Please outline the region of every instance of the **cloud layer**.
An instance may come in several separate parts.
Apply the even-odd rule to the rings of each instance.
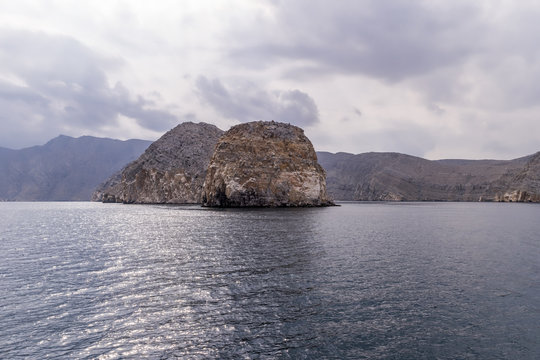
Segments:
[[[0,5],[0,97],[0,147],[19,147],[42,143],[57,134],[155,138],[182,120],[211,122],[224,129],[239,122],[263,119],[288,122],[304,127],[318,150],[358,152],[373,151],[395,151],[433,158],[513,158],[540,150],[539,102],[540,48],[536,34],[540,33],[540,7],[533,2],[492,1],[346,0],[335,2],[320,0],[272,0],[257,2],[234,0],[224,3],[212,1],[186,1],[181,4],[156,3],[150,9],[140,0],[122,4],[96,0],[86,5],[28,0]]]
[[[65,36],[52,36],[47,34],[22,31],[3,31],[0,35],[0,61],[3,66],[4,78],[0,79],[0,119],[2,133],[0,140],[4,146],[15,146],[26,143],[19,137],[27,137],[30,141],[42,138],[44,131],[49,138],[63,132],[94,130],[116,123],[120,115],[132,119],[141,127],[161,132],[167,130],[177,122],[176,116],[166,111],[152,108],[154,102],[141,96],[133,96],[119,81],[113,86],[109,85],[106,73],[111,67],[121,66],[117,61],[101,57],[76,40]],[[13,137],[17,132],[19,136]]]
[[[302,65],[289,70],[288,76],[317,76],[323,73],[334,74],[357,73],[379,78],[390,83],[464,61],[469,56],[479,50],[477,45],[467,40],[466,36],[473,33],[477,36],[485,30],[479,20],[479,9],[468,2],[458,2],[372,1],[345,0],[330,4],[326,1],[299,0],[292,2],[276,2],[272,21],[259,23],[255,26],[264,28],[254,32],[246,31],[246,39],[240,35],[241,42],[247,42],[247,46],[240,44],[230,52],[233,58],[248,65],[271,66],[278,60],[291,61],[301,61]]]
[[[299,90],[275,91],[268,92],[252,84],[244,84],[238,85],[234,88],[226,88],[219,79],[209,79],[204,76],[199,76],[196,82],[198,92],[202,100],[210,105],[219,113],[226,117],[243,122],[262,120],[276,120],[294,124],[301,127],[313,125],[319,121],[318,109],[313,99],[307,94]]]

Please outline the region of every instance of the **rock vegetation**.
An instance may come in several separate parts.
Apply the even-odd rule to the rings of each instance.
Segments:
[[[319,164],[312,144],[299,127],[282,123],[257,121],[234,126],[219,139],[209,164],[202,194],[202,206],[223,207],[278,207],[301,206],[325,206],[333,204],[326,192],[325,172]]]

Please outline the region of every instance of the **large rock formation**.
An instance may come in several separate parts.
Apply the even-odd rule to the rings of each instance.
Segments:
[[[228,207],[273,207],[296,206],[324,206],[333,204],[327,196],[325,174],[323,168],[318,164],[316,154],[311,143],[300,128],[288,124],[258,121],[234,126],[219,139],[207,171],[202,198],[203,206]]]
[[[200,203],[202,188],[208,163],[213,152],[215,144],[224,131],[211,124],[186,122],[179,125],[165,134],[155,142],[135,161],[129,164],[122,170],[114,175],[97,189],[94,194],[92,200],[107,202],[138,203]]]

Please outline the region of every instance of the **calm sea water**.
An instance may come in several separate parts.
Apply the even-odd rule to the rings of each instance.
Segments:
[[[524,204],[418,203],[344,203],[341,207],[306,209],[211,210],[193,206],[147,206],[88,203],[0,203],[0,359],[84,358],[153,358],[296,358],[411,359],[540,359],[540,206]]]

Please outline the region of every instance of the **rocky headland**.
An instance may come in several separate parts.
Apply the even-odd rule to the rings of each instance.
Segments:
[[[202,189],[208,164],[218,139],[224,132],[211,124],[186,122],[179,125],[166,133],[151,145],[139,158],[122,169],[97,188],[92,197],[93,201],[128,203],[158,203],[179,204],[200,203]]]
[[[214,153],[209,164],[202,194],[202,205],[214,207],[280,207],[303,206],[324,206],[333,205],[326,192],[325,170],[317,163],[317,156],[311,143],[300,128],[292,125],[272,121],[270,122],[257,121],[238,125],[231,128],[217,142]]]

